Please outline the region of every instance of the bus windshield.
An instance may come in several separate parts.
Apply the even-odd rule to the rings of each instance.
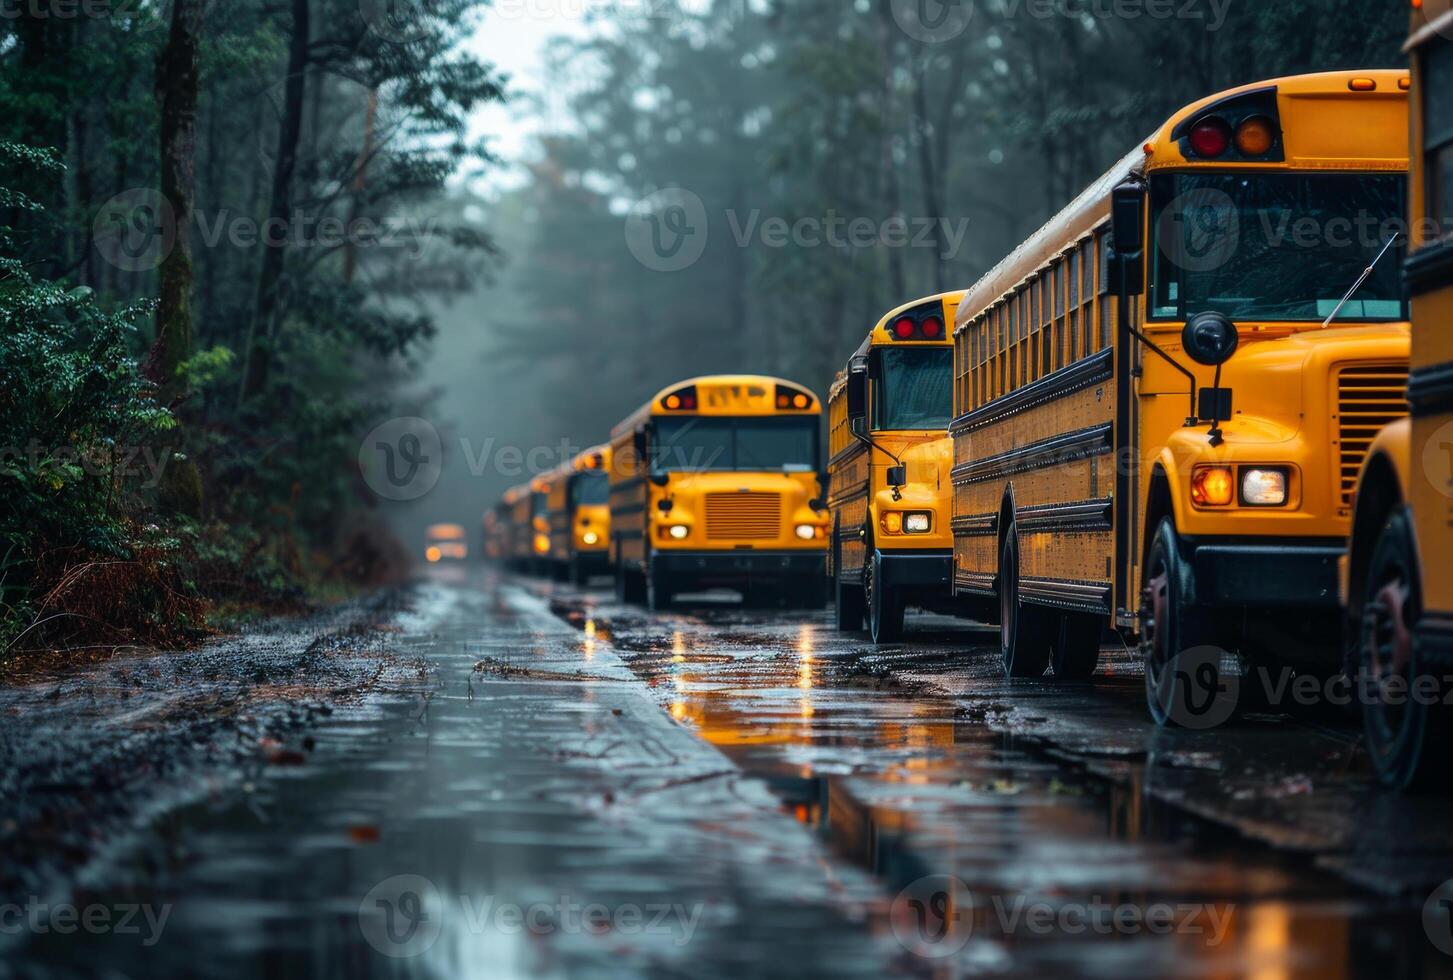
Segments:
[[[698,418],[663,418],[657,420],[653,471],[658,472],[700,472],[723,471],[754,472],[813,472],[817,471],[819,421],[816,417]]]
[[[1326,320],[1395,233],[1405,232],[1405,176],[1398,174],[1242,174],[1170,174],[1152,178],[1151,319],[1183,320],[1205,311],[1218,311],[1235,320],[1318,321]],[[1407,244],[1405,233],[1337,317],[1342,322],[1381,322],[1407,319],[1400,272]]]
[[[609,483],[607,475],[600,471],[579,473],[573,480],[571,486],[571,501],[574,506],[598,506],[607,504],[609,499]]]
[[[880,348],[881,365],[874,398],[874,429],[886,431],[948,429],[952,414],[953,351],[946,347]]]

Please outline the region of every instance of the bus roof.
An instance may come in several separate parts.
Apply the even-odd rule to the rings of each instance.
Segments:
[[[1133,149],[968,290],[958,308],[956,327],[962,327],[1037,273],[1067,249],[1084,240],[1109,220],[1111,190],[1130,176],[1165,169],[1199,169],[1267,171],[1406,170],[1408,166],[1406,103],[1408,94],[1401,86],[1409,76],[1404,69],[1331,72],[1287,77],[1236,87],[1197,101],[1173,114],[1144,144]],[[1177,128],[1223,100],[1260,91],[1274,92],[1282,119],[1312,117],[1287,139],[1285,163],[1213,163],[1187,160],[1181,149]],[[1378,108],[1377,126],[1348,126],[1342,116],[1349,103]],[[1377,87],[1370,91],[1353,91],[1353,79],[1371,79]]]
[[[576,472],[594,471],[598,470],[604,472],[608,470],[611,464],[612,448],[610,444],[604,444],[586,449],[572,460],[570,465],[572,470]]]
[[[873,346],[907,344],[952,346],[951,330],[957,309],[967,291],[961,289],[924,297],[897,307],[884,315],[869,334],[858,353],[863,353]],[[943,337],[935,341],[919,340],[900,341],[891,334],[890,327],[897,318],[918,308],[937,301],[945,307],[946,329]]]
[[[665,400],[687,388],[695,388],[703,394],[703,406],[692,414],[705,415],[800,415],[821,414],[821,400],[807,387],[796,382],[776,377],[755,375],[714,375],[683,380],[663,389],[649,402],[637,410],[612,429],[612,438],[617,438],[629,431],[633,431],[652,417],[687,414],[688,410],[671,411],[665,408]],[[772,401],[772,394],[779,385],[810,396],[811,402],[805,409],[778,409]],[[705,397],[707,391],[720,393],[724,400],[718,405],[709,404]]]
[[[856,357],[865,355],[875,346],[932,346],[953,347],[952,331],[958,306],[966,294],[967,290],[957,290],[923,297],[901,305],[884,314],[852,356]],[[919,339],[903,341],[894,337],[889,329],[894,321],[903,315],[933,302],[941,303],[944,308],[945,333],[941,339],[933,341]],[[829,399],[835,399],[840,389],[846,382],[846,368],[836,374],[830,387]]]

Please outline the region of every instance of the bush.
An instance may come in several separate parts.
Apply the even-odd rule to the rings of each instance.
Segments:
[[[166,529],[140,518],[169,458],[164,435],[176,426],[172,415],[155,401],[152,387],[138,370],[134,324],[149,311],[141,305],[114,312],[102,309],[88,289],[71,289],[35,278],[13,255],[12,229],[0,226],[0,481],[5,506],[0,512],[0,651],[11,648],[24,631],[26,645],[100,635],[107,642],[129,642],[141,633],[167,636],[199,626],[202,604],[181,585]],[[60,168],[51,154],[0,141],[0,160],[54,171]],[[12,213],[35,214],[40,209],[20,193],[0,187],[0,205]]]

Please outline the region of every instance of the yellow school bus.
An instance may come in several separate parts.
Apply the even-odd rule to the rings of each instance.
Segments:
[[[1363,711],[1367,749],[1381,781],[1395,789],[1439,788],[1446,785],[1449,675],[1453,675],[1453,434],[1453,182],[1453,1],[1427,0],[1413,14],[1414,30],[1407,47],[1412,59],[1409,255],[1403,271],[1411,297],[1412,369],[1408,393],[1412,417],[1381,430],[1360,473],[1344,594],[1349,614],[1349,665]]]
[[[610,571],[608,559],[610,521],[608,472],[612,449],[607,445],[586,450],[565,465],[542,478],[546,486],[546,506],[549,531],[551,572],[556,579],[582,586],[590,577]]]
[[[427,528],[425,556],[428,563],[435,564],[445,561],[465,561],[468,557],[467,531],[462,526],[455,524],[435,524]]]
[[[543,570],[550,550],[549,527],[546,507],[548,485],[537,477],[528,483],[512,488],[505,493],[504,498],[508,528],[506,534],[506,562],[514,570],[537,574]]]
[[[831,519],[828,571],[839,630],[857,631],[866,623],[875,644],[900,639],[908,605],[940,610],[952,601],[952,446],[946,429],[952,417],[953,347],[950,332],[963,291],[929,297],[895,309],[881,319],[835,381],[829,396],[828,503]]]
[[[811,391],[793,382],[761,376],[714,376],[684,381],[663,391],[613,429],[610,504],[614,568],[619,599],[659,608],[679,594],[719,587],[740,590],[750,605],[783,600],[794,606],[819,607],[823,604],[824,560],[827,544],[827,509],[821,498],[821,403]]]
[[[998,601],[1004,667],[1013,676],[1084,677],[1093,671],[1104,629],[1115,626],[1141,643],[1150,712],[1159,724],[1191,723],[1176,714],[1204,673],[1185,669],[1182,658],[1219,650],[1251,659],[1286,655],[1336,670],[1337,568],[1351,525],[1351,497],[1370,431],[1407,413],[1399,396],[1409,358],[1408,316],[1398,269],[1402,246],[1384,231],[1406,209],[1407,72],[1371,70],[1281,78],[1218,93],[1179,111],[973,287],[959,307],[955,337],[955,581],[958,594]]]

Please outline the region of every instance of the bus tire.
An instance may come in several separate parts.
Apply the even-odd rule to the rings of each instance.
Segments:
[[[832,584],[835,614],[834,618],[836,630],[844,632],[857,632],[863,629],[866,612],[862,587],[847,580],[843,574],[841,540],[838,533],[839,525],[835,524],[832,556],[833,566]]]
[[[1056,680],[1063,682],[1081,682],[1091,678],[1097,666],[1100,654],[1102,633],[1101,617],[1080,613],[1067,613],[1057,617],[1052,658],[1052,668]]]
[[[1019,597],[1020,557],[1017,525],[1011,522],[1001,546],[998,584],[1000,612],[1001,653],[1007,677],[1016,678],[1038,678],[1044,675],[1050,661],[1051,645],[1049,616],[1043,611],[1024,604]]]
[[[1210,630],[1205,611],[1198,607],[1193,574],[1172,518],[1165,518],[1156,529],[1145,568],[1140,614],[1141,636],[1140,648],[1144,662],[1147,707],[1153,720],[1161,727],[1179,727],[1171,708],[1185,703],[1186,695],[1178,689],[1183,682],[1183,672],[1173,668],[1176,658],[1188,651],[1219,644]]]
[[[870,635],[874,643],[879,645],[897,642],[903,635],[906,606],[904,593],[901,588],[886,587],[881,584],[881,554],[873,550],[869,556],[863,572],[864,591]]]
[[[1412,632],[1423,607],[1411,519],[1406,506],[1394,509],[1375,543],[1363,583],[1358,631],[1354,637],[1358,655],[1358,684],[1368,751],[1379,779],[1389,790],[1415,792],[1446,785],[1449,768],[1446,744],[1452,726],[1441,688],[1434,697],[1412,696],[1414,680],[1431,673],[1421,660]],[[1395,704],[1378,695],[1384,691],[1381,681],[1400,676],[1402,687]]]

